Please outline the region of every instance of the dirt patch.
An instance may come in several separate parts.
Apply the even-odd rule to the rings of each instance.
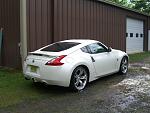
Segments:
[[[140,70],[148,73],[149,75],[150,73],[150,63],[146,61],[149,61],[150,59],[147,59],[142,62],[134,63],[129,64],[129,69],[136,71],[136,70]]]
[[[149,75],[145,73],[140,72],[132,74],[132,77],[131,75],[127,78],[122,81],[114,86],[116,89],[120,89],[120,93],[115,95],[114,98],[116,105],[120,107],[122,111],[123,110],[128,109],[130,106],[136,103],[140,103],[138,102],[145,103],[146,106],[150,106],[150,103],[145,101],[143,102],[142,101],[142,99],[143,97],[146,96],[146,98],[150,98],[150,75]],[[142,96],[142,97],[141,99],[141,94]]]

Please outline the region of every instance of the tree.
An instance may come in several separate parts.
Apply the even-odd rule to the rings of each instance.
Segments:
[[[110,1],[124,6],[128,6],[128,0],[108,0]]]
[[[132,9],[133,8],[137,10],[139,10],[145,13],[150,14],[150,0],[132,0],[130,1],[133,5]]]
[[[138,10],[145,13],[150,14],[150,0],[106,0],[108,1],[112,1],[110,2],[116,3],[120,5],[128,7],[134,9]]]

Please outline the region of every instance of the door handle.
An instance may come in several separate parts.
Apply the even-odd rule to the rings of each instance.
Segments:
[[[91,55],[91,58],[92,62],[95,62],[95,60]]]

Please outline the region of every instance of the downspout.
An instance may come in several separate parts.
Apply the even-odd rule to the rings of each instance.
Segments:
[[[3,28],[0,28],[0,64],[2,67],[2,48],[3,36]]]
[[[148,18],[148,51],[150,51],[150,15]]]
[[[27,55],[27,17],[26,12],[27,14],[26,9],[26,0],[20,0],[20,37],[21,35],[20,42],[21,40],[20,45],[20,52],[22,61],[22,65],[23,67],[23,63]]]

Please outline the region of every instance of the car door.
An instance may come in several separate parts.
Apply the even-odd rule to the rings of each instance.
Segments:
[[[106,47],[100,43],[95,43],[91,44],[88,46],[91,52],[91,58],[93,62],[97,75],[95,76],[100,76],[112,73],[116,71],[116,67],[117,59],[113,54],[112,52],[108,52],[108,51],[107,47]]]

